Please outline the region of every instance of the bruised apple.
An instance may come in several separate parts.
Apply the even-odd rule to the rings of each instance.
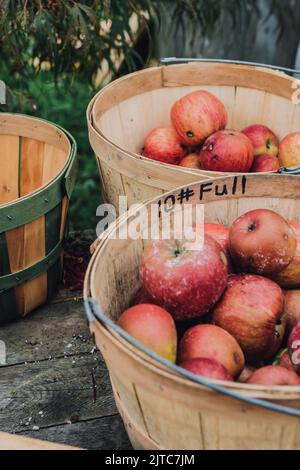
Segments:
[[[227,172],[249,172],[253,163],[253,147],[251,141],[243,134],[237,131],[231,130],[223,130],[215,133],[207,138],[199,154],[200,156],[201,167],[205,170]]]
[[[235,377],[239,375],[243,369],[245,364],[244,355],[238,343],[233,336],[223,329],[217,326],[208,324],[204,324],[195,326],[187,330],[180,342],[178,355],[180,364],[191,359],[205,357],[217,361],[224,366],[232,377]]]
[[[161,127],[155,129],[150,132],[145,141],[144,146],[142,153],[144,156],[162,162],[172,164],[178,164],[184,156],[185,152],[174,129],[171,127]]]
[[[259,369],[248,379],[247,384],[264,385],[277,386],[281,385],[300,386],[300,377],[293,371],[281,366],[272,366],[266,366]]]
[[[283,309],[283,294],[279,286],[269,279],[260,276],[247,274],[236,275],[230,276],[227,288],[221,300],[213,311],[212,318],[213,323],[229,332],[238,342],[244,352],[246,361],[250,364],[271,358],[279,349],[281,345],[284,333],[284,320],[282,319]]]
[[[235,220],[230,230],[230,253],[235,264],[244,272],[252,272],[265,275],[270,275],[280,272],[290,264],[295,254],[297,245],[295,233],[286,220],[278,214],[271,210],[265,209],[257,209],[246,213]]]
[[[279,170],[280,166],[278,158],[272,155],[266,154],[261,154],[263,155],[258,155],[254,157],[254,161],[252,166],[251,168],[251,172],[274,172]]]
[[[272,130],[265,126],[257,124],[258,125],[253,125],[248,127],[242,131],[251,141],[254,149],[254,155],[258,155],[267,154],[272,156],[277,157],[279,149],[279,141],[277,137]]]
[[[149,242],[145,247],[140,266],[140,272],[143,285],[146,291],[150,294],[154,301],[168,310],[176,320],[185,320],[203,316],[213,307],[220,298],[226,287],[228,275],[228,264],[226,255],[219,244],[209,236],[204,236],[203,243],[174,240],[162,240]]]
[[[282,167],[287,167],[300,164],[300,132],[295,132],[287,135],[281,142],[279,148],[279,160]]]
[[[189,154],[184,157],[179,164],[179,166],[187,168],[200,169],[201,169],[200,160],[199,155],[195,153],[191,153],[193,154]]]
[[[289,221],[289,224],[292,228],[295,234],[297,244],[295,254],[290,264],[283,270],[274,276],[273,278],[281,287],[285,287],[292,288],[290,287],[300,286],[300,224],[293,221]]]
[[[196,375],[217,380],[233,381],[232,377],[228,372],[226,368],[220,363],[214,359],[210,358],[203,357],[199,358],[195,358],[184,361],[180,364],[181,367]]]
[[[226,127],[227,121],[227,114],[223,104],[215,95],[203,90],[199,90],[188,94],[175,102],[171,110],[171,121],[181,141],[184,145],[193,146],[200,144],[210,135],[215,132]]]
[[[130,308],[123,312],[118,321],[118,325],[122,328],[129,334],[151,350],[172,362],[176,363],[177,339],[177,334],[175,324],[171,315],[165,310],[158,306],[150,304],[141,304]]]

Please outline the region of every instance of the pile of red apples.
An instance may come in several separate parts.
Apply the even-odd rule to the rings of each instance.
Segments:
[[[235,220],[230,228],[212,222],[195,226],[194,230],[204,231],[204,242],[178,239],[147,241],[140,264],[140,275],[142,286],[130,303],[131,307],[121,314],[118,322],[121,327],[152,351],[196,375],[215,380],[234,381],[250,384],[269,386],[278,385],[300,386],[300,290],[296,290],[300,283],[300,224],[286,219],[272,210],[258,209],[246,213]]]
[[[272,130],[261,124],[254,124],[241,131],[226,129],[228,119],[226,110],[222,102],[215,95],[203,90],[197,90],[176,101],[172,107],[170,115],[172,126],[168,127],[159,127],[151,131],[146,138],[141,155],[154,160],[187,168],[199,169],[212,171],[241,173],[254,172],[276,172],[279,168],[300,164],[300,132],[295,132],[287,135],[281,142]]]

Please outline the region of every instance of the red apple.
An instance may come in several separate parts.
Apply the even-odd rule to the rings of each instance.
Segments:
[[[205,324],[192,327],[185,333],[179,345],[179,362],[182,363],[188,360],[203,357],[216,360],[217,361],[224,366],[232,377],[238,376],[244,368],[244,355],[237,341],[226,331],[214,325],[206,324]]]
[[[292,364],[295,370],[300,374],[300,321],[293,329],[289,337],[288,342],[288,348],[291,361]]]
[[[183,368],[196,375],[217,380],[233,381],[232,377],[228,372],[226,368],[220,363],[214,359],[210,358],[203,357],[199,358],[196,358],[184,361],[179,366]]]
[[[295,254],[290,264],[283,270],[272,277],[274,281],[278,283],[281,287],[285,287],[292,288],[290,287],[300,286],[300,224],[293,221],[289,221],[289,224],[292,228],[295,234],[297,243]]]
[[[197,224],[195,228],[198,231],[204,231],[205,234],[212,237],[216,241],[219,243],[227,257],[228,265],[228,269],[229,273],[233,272],[233,269],[229,251],[229,228],[223,225],[214,223],[206,223],[204,224]]]
[[[145,141],[143,150],[142,154],[146,157],[166,163],[173,164],[178,164],[185,154],[184,150],[174,129],[170,127],[161,127],[155,129],[150,132]]]
[[[253,148],[250,140],[242,133],[232,130],[222,130],[224,131],[219,131],[209,137],[205,142],[200,152],[200,160],[202,168],[206,170],[228,172],[246,172],[250,171],[253,161]]]
[[[275,359],[272,365],[276,365],[281,366],[293,371],[294,369],[293,365],[292,364],[288,349],[287,348],[285,349],[280,350]]]
[[[266,154],[261,154],[263,155],[258,155],[254,157],[254,161],[252,166],[251,168],[251,172],[276,172],[279,170],[280,166],[278,158],[272,155]]]
[[[220,100],[212,94],[203,90],[198,90],[187,95],[175,102],[171,110],[171,120],[176,131],[182,143],[189,146],[194,146],[203,142],[208,136],[217,131],[226,127],[227,119],[227,114],[224,106]]]
[[[300,164],[300,132],[295,132],[287,135],[281,142],[279,148],[279,160],[282,167],[287,167]]]
[[[199,155],[195,153],[193,153],[185,156],[181,161],[179,165],[179,166],[187,168],[200,169],[201,169]]]
[[[204,230],[205,234],[211,237],[220,244],[224,251],[224,252],[228,252],[229,246],[229,228],[223,225],[214,223],[206,223],[204,224],[197,224],[196,229],[199,230]]]
[[[300,290],[291,290],[285,292],[284,299],[284,315],[286,323],[286,329],[289,334],[293,328],[300,322]]]
[[[273,211],[265,209],[258,209],[250,211],[236,219],[231,228],[230,233],[230,253],[235,264],[243,271],[248,271],[260,274],[271,275],[281,271],[290,264],[295,254],[296,248],[296,237],[294,231],[285,219]]]
[[[172,362],[176,363],[177,339],[177,334],[175,324],[171,315],[165,310],[158,306],[150,304],[141,304],[130,308],[123,312],[118,321],[118,325],[133,337],[138,340],[143,344],[156,353],[162,356]]]
[[[268,154],[275,157],[278,155],[279,145],[279,141],[277,137],[272,130],[267,127],[263,125],[253,125],[248,127],[242,131],[251,141],[254,149],[254,155]]]
[[[276,386],[284,385],[295,386],[300,385],[300,377],[293,371],[288,370],[284,367],[271,365],[259,369],[248,379],[247,384],[263,385]]]
[[[283,311],[283,295],[279,286],[269,279],[260,276],[247,274],[236,275],[230,276],[227,288],[221,300],[213,311],[212,318],[212,322],[227,331],[237,340],[243,351],[247,362],[252,363],[270,358],[277,352],[281,345],[284,333],[284,321],[281,319]]]
[[[246,383],[247,381],[257,369],[254,367],[246,364],[240,375],[238,379],[238,382],[242,383]]]
[[[203,316],[215,305],[226,288],[228,273],[227,258],[220,245],[209,236],[205,236],[203,246],[198,246],[197,242],[193,243],[185,241],[171,240],[163,240],[150,242],[146,245],[141,262],[140,269],[141,278],[145,289],[153,297],[155,302],[167,309],[176,320],[184,320]]]

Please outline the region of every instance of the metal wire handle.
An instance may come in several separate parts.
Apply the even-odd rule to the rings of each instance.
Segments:
[[[89,323],[91,323],[97,319],[106,326],[111,328],[122,337],[144,353],[164,366],[186,378],[191,380],[196,383],[205,386],[218,393],[221,393],[252,405],[258,406],[277,412],[283,413],[295,417],[300,418],[300,410],[293,408],[284,406],[269,402],[265,400],[246,396],[240,393],[220,385],[214,383],[207,379],[195,375],[158,355],[146,347],[140,342],[131,336],[110,319],[101,312],[95,299],[84,299],[84,305]]]
[[[300,70],[279,66],[268,64],[260,63],[245,61],[229,59],[207,58],[186,58],[168,57],[160,58],[160,63],[163,65],[168,65],[183,64],[191,62],[199,62],[220,63],[231,64],[252,66],[271,69],[276,70],[287,73],[298,74],[300,75]]]
[[[300,173],[300,163],[299,165],[295,165],[290,167],[283,167],[279,169],[279,173],[281,174],[292,175],[299,175]]]

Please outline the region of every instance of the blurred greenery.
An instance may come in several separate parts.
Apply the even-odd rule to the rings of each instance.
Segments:
[[[104,1],[92,0],[81,2],[66,0],[38,1],[0,0],[0,79],[4,81],[8,87],[8,102],[6,106],[0,106],[0,111],[25,113],[46,119],[64,127],[73,135],[78,144],[79,174],[70,209],[70,229],[96,228],[96,207],[102,201],[98,170],[92,150],[89,144],[86,121],[86,109],[89,102],[101,85],[99,78],[109,72],[111,79],[142,67],[148,59],[151,16],[153,9],[152,2],[147,0],[132,1],[108,0]],[[131,18],[134,13],[136,20],[136,29],[141,32],[142,42],[136,42],[133,36]]]
[[[153,15],[155,1],[147,0],[87,0],[83,1],[65,0],[0,0],[0,55],[3,60],[10,63],[13,70],[23,74],[27,73],[27,66],[32,67],[37,72],[46,67],[50,68],[53,76],[57,79],[63,75],[69,79],[75,76],[93,83],[101,63],[105,61],[111,71],[116,71],[116,59],[123,57],[127,64],[129,69],[134,69],[136,54],[132,44],[134,40],[134,34],[132,28],[132,15],[134,14],[139,27],[143,26],[147,27],[149,19]]]
[[[19,90],[9,96],[8,110],[34,115],[58,124],[66,129],[75,137],[78,146],[79,166],[78,180],[72,198],[70,224],[70,229],[92,228],[96,226],[96,208],[101,200],[99,177],[95,158],[89,144],[85,113],[88,104],[95,92],[89,84],[78,80],[71,84],[67,84],[65,80],[59,80],[55,84],[49,72],[42,72],[37,76],[33,73],[25,80],[23,76],[16,75],[12,77],[9,73],[8,67],[0,63],[0,77],[7,83],[12,90]]]

